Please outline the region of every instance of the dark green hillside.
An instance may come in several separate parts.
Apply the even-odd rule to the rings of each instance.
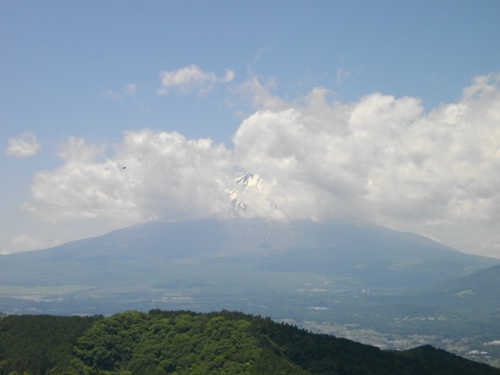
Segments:
[[[56,374],[63,373],[64,368],[68,366],[73,356],[74,342],[100,317],[68,317],[45,315],[10,315],[0,319],[0,374],[5,375],[17,370],[21,375],[25,369],[31,374]]]
[[[115,374],[159,375],[164,374],[253,374],[257,375],[294,374],[306,375],[351,374],[417,375],[424,374],[500,374],[500,370],[462,358],[428,346],[413,349],[405,352],[383,351],[377,348],[326,335],[313,334],[293,326],[277,323],[269,319],[228,311],[204,314],[185,311],[170,311],[152,310],[148,313],[131,311],[110,316],[89,318],[42,316],[9,316],[0,320],[0,375],[27,372],[31,375],[60,374],[70,375]]]

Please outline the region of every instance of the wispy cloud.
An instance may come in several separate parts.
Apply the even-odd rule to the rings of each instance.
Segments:
[[[243,99],[244,104],[250,103],[253,111],[254,109],[262,110],[267,109],[276,111],[287,108],[291,105],[276,95],[272,95],[272,91],[275,87],[275,81],[270,80],[263,84],[255,75],[253,77],[236,86],[236,87],[232,89],[233,97],[227,100],[228,104],[233,107],[235,106],[236,99]]]
[[[226,83],[232,81],[236,74],[231,70],[227,70],[224,76],[219,77],[213,72],[205,72],[195,65],[191,65],[171,71],[165,71],[160,74],[161,82],[161,88],[156,92],[161,95],[167,95],[171,89],[175,88],[184,94],[195,92],[202,93],[211,91],[217,83]]]
[[[30,132],[27,132],[23,134],[8,140],[8,146],[5,152],[6,155],[15,157],[22,158],[30,157],[36,155],[40,147],[39,141],[35,135]]]
[[[122,90],[117,91],[109,89],[104,92],[103,91],[103,96],[107,98],[114,99],[122,99],[127,97],[131,97],[135,96],[137,89],[137,88],[136,84],[130,83],[125,85],[120,89]]]
[[[246,207],[245,215],[295,220],[300,219],[328,220],[334,218],[362,220],[396,227],[408,224],[420,229],[459,226],[500,226],[500,127],[500,76],[477,77],[457,102],[443,105],[425,114],[419,98],[409,97],[398,98],[374,92],[351,104],[327,101],[328,90],[316,88],[305,97],[292,103],[271,95],[257,80],[249,82],[246,89],[254,92],[254,102],[259,108],[243,120],[233,139],[233,150],[206,139],[188,139],[177,133],[156,132],[149,130],[127,132],[115,154],[105,155],[105,151],[81,139],[70,139],[62,155],[63,163],[58,170],[37,173],[31,186],[33,200],[25,205],[34,215],[54,220],[73,218],[118,219],[132,223],[158,218],[167,219],[235,215],[228,191],[236,191],[235,178],[245,172],[259,174],[258,187],[240,191],[239,202]],[[481,238],[482,244],[500,240],[493,235],[489,239]]]
[[[350,71],[343,68],[339,68],[336,75],[336,83],[337,85],[341,85],[350,77],[351,73]]]

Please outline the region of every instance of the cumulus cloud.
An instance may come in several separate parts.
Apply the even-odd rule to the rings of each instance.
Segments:
[[[21,158],[30,157],[36,155],[40,147],[39,141],[35,135],[30,132],[26,132],[26,133],[8,140],[8,146],[5,152],[6,155]]]
[[[259,173],[263,181],[274,182],[270,197],[291,218],[350,216],[385,222],[398,220],[426,224],[453,222],[499,222],[500,180],[497,173],[500,160],[500,130],[498,126],[500,97],[499,77],[478,77],[473,84],[465,90],[460,102],[439,107],[425,115],[418,99],[409,97],[397,98],[377,93],[369,95],[352,104],[326,103],[324,90],[316,89],[309,95],[305,104],[278,111],[266,110],[256,112],[244,121],[234,137],[234,151],[240,167]]]
[[[289,220],[303,219],[326,220],[334,218],[362,220],[398,228],[420,228],[416,232],[440,234],[435,228],[500,227],[500,76],[477,77],[456,103],[445,104],[425,113],[418,98],[408,97],[399,98],[374,92],[353,103],[328,102],[328,90],[316,88],[300,101],[290,103],[271,95],[255,79],[247,82],[247,89],[254,89],[256,111],[244,119],[233,138],[233,150],[216,144],[209,139],[186,139],[180,134],[145,130],[126,133],[116,152],[109,157],[104,150],[81,139],[71,138],[61,153],[63,165],[55,171],[37,173],[32,184],[33,201],[25,205],[35,215],[50,219],[77,218],[102,218],[133,223],[157,218],[168,219],[242,215]],[[499,238],[481,238],[482,246],[492,246]]]
[[[155,132],[148,129],[135,132],[125,132],[123,141],[112,158],[107,158],[104,154],[104,148],[88,143],[83,138],[70,138],[60,154],[64,164],[58,169],[52,172],[44,171],[35,175],[32,187],[33,203],[25,203],[25,209],[37,216],[51,221],[80,218],[103,219],[114,221],[118,226],[156,219],[181,219],[201,217],[221,212],[220,203],[225,191],[222,181],[226,179],[232,167],[231,153],[222,145],[214,145],[210,139],[189,140],[177,133]]]
[[[199,93],[203,93],[211,91],[217,83],[226,83],[232,81],[236,74],[231,70],[227,70],[224,76],[218,77],[214,72],[205,72],[195,65],[191,65],[171,71],[165,71],[160,74],[161,82],[161,88],[156,92],[160,95],[167,95],[171,89],[176,88],[183,94],[187,94],[195,91]]]

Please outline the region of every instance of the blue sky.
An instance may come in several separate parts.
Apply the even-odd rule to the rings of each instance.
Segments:
[[[286,220],[310,218],[315,220],[344,219],[370,222],[427,235],[468,252],[500,256],[500,184],[497,180],[500,142],[499,90],[500,56],[499,1],[403,1],[375,0],[371,1],[71,1],[3,1],[0,5],[0,139],[4,151],[0,159],[0,167],[4,178],[1,190],[0,253],[30,250],[103,233],[116,228],[154,219],[176,220],[206,217],[260,216]],[[253,185],[245,191],[233,180],[243,173],[254,173]],[[235,213],[234,208],[246,206],[246,212]]]

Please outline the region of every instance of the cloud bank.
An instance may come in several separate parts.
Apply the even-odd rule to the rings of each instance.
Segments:
[[[6,155],[15,157],[19,158],[23,158],[30,157],[36,155],[40,147],[39,141],[35,135],[30,132],[26,132],[26,133],[8,140],[8,146],[5,152]]]
[[[317,220],[341,219],[358,220],[391,226],[420,228],[420,232],[435,228],[465,226],[499,226],[500,219],[500,75],[479,76],[464,90],[460,100],[424,112],[420,100],[412,97],[397,98],[379,93],[370,94],[353,103],[328,102],[328,91],[317,87],[301,100],[290,103],[263,92],[264,88],[253,81],[246,86],[255,88],[257,110],[242,121],[233,138],[233,148],[229,149],[208,139],[187,139],[180,134],[149,130],[124,132],[123,140],[114,153],[78,138],[70,138],[60,153],[63,162],[59,170],[38,172],[31,186],[32,200],[24,205],[33,215],[49,220],[92,218],[115,221],[119,224],[131,224],[154,219],[180,219],[239,216],[272,218],[282,220],[312,219]],[[188,70],[169,73],[163,84],[165,90],[175,85],[212,82],[217,79],[200,74],[194,66]],[[493,246],[497,238],[489,238],[489,246]]]

